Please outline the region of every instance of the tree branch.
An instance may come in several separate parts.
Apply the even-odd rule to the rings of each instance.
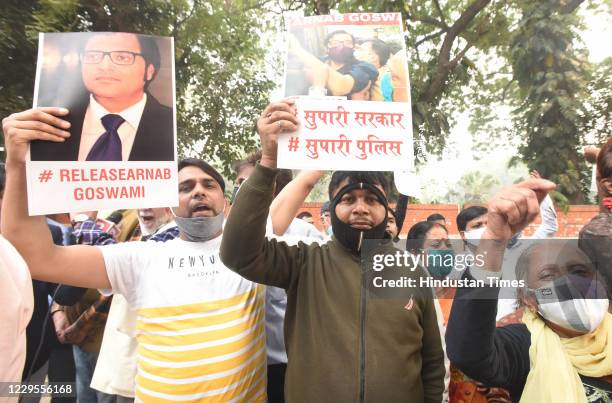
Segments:
[[[445,33],[447,31],[445,30],[441,30],[436,32],[435,32],[424,37],[416,42],[415,45],[417,47],[421,45],[423,43],[427,41],[435,38]]]
[[[200,7],[199,2],[198,0],[195,0],[192,5],[192,7],[189,13],[183,18],[175,22],[172,32],[172,36],[176,39],[178,35],[178,29],[188,20],[193,16],[197,8]]]
[[[506,96],[507,92],[507,91],[515,80],[514,78],[510,80],[509,81],[504,87],[502,93],[502,102],[505,101]]]
[[[429,86],[422,96],[421,101],[431,103],[442,91],[449,74],[454,67],[451,63],[450,58],[450,54],[455,40],[460,33],[465,30],[467,26],[471,23],[478,13],[488,5],[491,0],[474,0],[449,29],[445,37],[438,56],[438,61],[436,70],[433,75]],[[463,57],[471,45],[468,44],[466,48],[457,55]],[[456,59],[455,66],[460,59]]]
[[[562,14],[569,14],[576,10],[584,1],[585,0],[570,0],[565,6],[561,8],[559,12]]]
[[[412,15],[408,14],[408,18],[409,20],[421,22],[426,24],[433,25],[441,29],[445,30],[445,31],[449,29],[447,25],[444,23],[434,18],[427,16],[420,16]]]
[[[447,23],[444,15],[440,5],[439,0],[433,0],[433,2],[440,16],[442,22],[448,29],[448,25]]]
[[[462,58],[464,57],[467,52],[473,45],[472,43],[467,43],[463,50],[460,51],[452,61],[450,61],[449,66],[449,72],[453,70],[457,65]]]
[[[240,12],[249,11],[255,9],[260,9],[265,7],[274,0],[261,0],[261,1],[251,4],[250,4],[246,7],[238,11]]]

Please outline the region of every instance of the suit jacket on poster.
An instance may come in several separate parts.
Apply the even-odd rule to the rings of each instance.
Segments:
[[[147,93],[147,99],[128,160],[133,161],[174,161],[174,149],[173,118],[172,109],[162,105],[151,95]],[[88,103],[86,103],[79,108],[71,108],[71,112],[66,118],[71,124],[71,137],[61,144],[48,141],[32,141],[31,146],[31,161],[77,161],[84,118]]]

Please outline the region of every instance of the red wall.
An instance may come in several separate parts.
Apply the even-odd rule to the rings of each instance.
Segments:
[[[447,222],[447,227],[451,234],[457,234],[458,230],[456,226],[456,217],[459,212],[459,206],[447,204],[427,204],[413,205],[409,205],[407,214],[402,229],[401,234],[406,235],[411,226],[418,222],[426,219],[430,214],[439,213],[445,217]],[[598,212],[598,206],[588,205],[573,205],[566,214],[557,209],[558,223],[559,228],[557,232],[557,237],[577,237],[580,229],[594,217]],[[298,212],[309,211],[313,216],[315,226],[321,230],[320,209],[322,203],[304,203],[303,207]],[[535,223],[531,224],[524,232],[525,237],[531,235],[540,222],[539,218]]]

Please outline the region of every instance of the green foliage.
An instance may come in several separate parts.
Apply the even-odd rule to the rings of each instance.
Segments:
[[[3,2],[0,17],[0,119],[14,112],[20,111],[31,107],[34,84],[38,38],[38,31],[56,31],[67,25],[69,19],[65,17],[74,9],[73,1],[59,2],[28,0],[10,0]]]
[[[561,12],[565,3],[558,0],[545,0],[537,2],[525,2],[522,17],[512,41],[512,56],[514,77],[518,84],[522,102],[516,110],[519,133],[524,141],[518,149],[530,169],[537,169],[540,173],[558,184],[558,191],[566,196],[571,203],[582,203],[588,186],[588,171],[578,151],[583,135],[580,130],[582,119],[586,114],[584,100],[588,95],[584,93],[589,78],[586,54],[573,46],[579,21],[576,15]]]
[[[612,134],[612,58],[608,58],[593,67],[593,70],[591,75],[592,79],[587,85],[586,92],[590,95],[584,106],[586,110],[581,131],[586,137],[586,141],[595,144],[602,144]]]
[[[572,203],[582,202],[590,178],[578,151],[582,145],[599,143],[612,132],[612,60],[608,59],[596,65],[590,64],[577,36],[583,22],[576,12],[578,6],[605,13],[612,12],[612,0],[596,0],[582,4],[584,0],[283,0],[146,0],[125,1],[119,0],[4,0],[0,20],[0,117],[31,106],[38,32],[101,30],[131,31],[175,37],[176,76],[179,148],[186,154],[201,156],[213,161],[228,175],[231,162],[257,146],[253,125],[279,77],[283,55],[267,56],[272,68],[263,63],[269,45],[262,40],[282,28],[282,11],[301,10],[307,15],[335,12],[401,12],[404,21],[410,73],[413,122],[417,163],[422,163],[428,155],[440,156],[446,146],[450,129],[465,112],[470,118],[477,151],[482,154],[499,147],[513,146],[519,150],[516,160],[525,163],[559,184],[558,201]]]
[[[417,162],[424,162],[426,154],[440,155],[445,147],[450,128],[456,121],[457,113],[466,109],[464,88],[480,73],[476,64],[461,51],[475,49],[486,50],[497,44],[500,36],[507,35],[508,20],[505,7],[499,2],[489,5],[485,4],[465,26],[458,28],[457,35],[453,38],[447,56],[443,47],[443,42],[460,16],[466,11],[473,2],[464,0],[450,0],[445,2],[416,0],[408,1],[386,0],[373,1],[365,0],[349,0],[336,3],[338,12],[401,12],[405,22],[406,42],[409,58],[414,138],[419,147],[415,147]],[[448,63],[440,62],[443,56],[450,58]],[[438,73],[443,77],[439,84],[435,79]],[[305,0],[306,4],[313,3]]]
[[[226,175],[230,173],[230,164],[247,150],[255,147],[254,121],[266,104],[274,83],[262,73],[266,45],[261,39],[261,33],[273,27],[264,7],[254,1],[144,0],[129,2],[114,0],[55,1],[51,0],[10,1],[3,3],[3,12],[0,16],[1,35],[0,54],[1,87],[0,96],[0,117],[31,107],[38,32],[95,31],[124,31],[175,37],[177,118],[179,149],[191,156],[197,156],[216,161]]]
[[[463,205],[468,204],[484,204],[492,196],[493,190],[499,183],[497,179],[491,175],[482,173],[479,171],[475,171],[464,174],[453,189],[449,191],[447,195],[442,199],[447,202]]]

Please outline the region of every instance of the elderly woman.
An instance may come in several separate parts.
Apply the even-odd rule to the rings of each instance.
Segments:
[[[483,299],[498,291],[490,287],[486,289],[458,290],[446,333],[447,351],[451,363],[472,378],[490,386],[499,386],[509,390],[514,401],[529,402],[607,402],[612,400],[612,317],[608,311],[609,303],[603,282],[594,269],[590,259],[572,241],[547,240],[528,247],[518,260],[516,268],[517,279],[525,285],[519,288],[519,304],[524,306],[523,323],[498,328],[494,327],[497,302],[493,299]],[[476,269],[470,269],[475,278],[481,276]]]

